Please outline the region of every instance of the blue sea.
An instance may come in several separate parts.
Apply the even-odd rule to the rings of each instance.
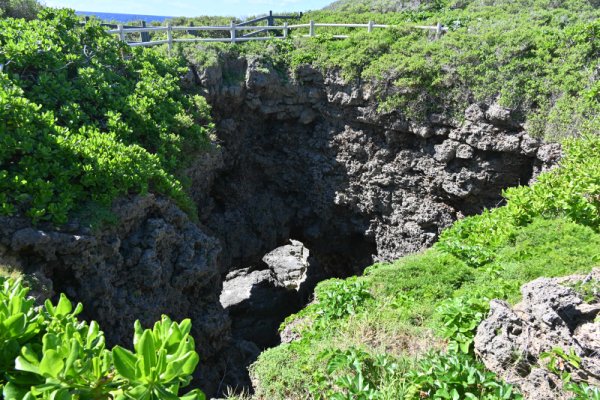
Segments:
[[[172,17],[162,16],[140,15],[130,14],[108,13],[98,12],[76,11],[76,14],[82,16],[95,16],[100,19],[106,21],[115,21],[123,23],[127,23],[137,21],[156,22],[163,22],[167,19]]]

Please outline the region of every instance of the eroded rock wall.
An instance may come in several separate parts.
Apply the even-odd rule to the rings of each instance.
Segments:
[[[132,345],[134,320],[139,319],[145,327],[151,327],[164,313],[176,320],[191,318],[198,351],[203,361],[199,375],[207,388],[221,379],[210,360],[222,351],[230,334],[230,320],[218,301],[222,285],[217,262],[221,248],[218,241],[206,233],[168,200],[150,195],[122,201],[113,208],[119,223],[100,232],[92,232],[74,222],[60,229],[49,226],[32,226],[28,219],[0,218],[0,260],[21,268],[24,272],[35,275],[49,287],[48,296],[64,292],[71,298],[84,304],[83,318],[93,319],[99,322],[110,344]]]
[[[359,272],[374,261],[394,259],[430,246],[442,230],[456,219],[501,204],[501,189],[529,182],[539,171],[554,163],[560,155],[560,147],[530,138],[513,119],[510,111],[497,106],[472,105],[466,112],[464,122],[454,121],[439,115],[431,115],[427,123],[413,124],[399,110],[379,114],[377,100],[370,84],[358,82],[345,83],[335,71],[325,74],[308,67],[300,68],[293,78],[257,60],[225,57],[217,67],[192,69],[190,84],[204,88],[217,117],[223,164],[216,176],[209,201],[197,200],[204,210],[203,221],[220,240],[224,250],[222,266],[229,270],[254,265],[267,252],[291,238],[302,241],[330,275],[345,276]]]
[[[478,327],[475,339],[475,351],[488,368],[506,381],[517,386],[526,399],[533,400],[560,399],[569,399],[574,397],[564,387],[565,381],[558,375],[563,372],[569,372],[574,382],[584,382],[597,387],[600,383],[600,323],[598,319],[600,312],[599,296],[594,295],[587,299],[575,289],[581,288],[582,283],[597,287],[600,282],[600,270],[597,269],[587,276],[571,276],[560,278],[539,278],[521,287],[523,300],[513,307],[503,301],[495,300],[491,302],[490,314]],[[577,364],[569,363],[567,359],[562,359],[555,349],[559,349],[565,354],[578,359]],[[556,365],[554,369],[549,366],[552,356]]]

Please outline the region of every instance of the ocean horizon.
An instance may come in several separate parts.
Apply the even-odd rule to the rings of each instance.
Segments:
[[[128,23],[137,21],[156,22],[161,22],[174,17],[168,16],[145,15],[139,14],[108,13],[102,12],[76,11],[76,15],[83,16],[94,16],[104,21],[110,22],[114,21],[124,23]]]

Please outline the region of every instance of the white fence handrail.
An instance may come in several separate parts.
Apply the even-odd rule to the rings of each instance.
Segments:
[[[119,35],[121,40],[126,41],[126,34],[135,33],[167,32],[167,39],[142,42],[127,42],[132,47],[168,44],[171,51],[173,43],[200,42],[236,42],[259,41],[275,39],[283,39],[288,37],[290,30],[297,29],[308,28],[308,35],[303,36],[312,37],[316,36],[316,28],[330,27],[343,28],[366,28],[369,33],[376,28],[390,28],[394,25],[389,25],[375,24],[372,20],[365,24],[351,23],[353,24],[335,23],[317,23],[312,20],[307,24],[298,24],[288,25],[287,22],[283,25],[273,26],[259,26],[237,25],[233,22],[228,26],[170,26],[172,25],[153,27],[128,27],[126,28],[122,25],[118,25],[118,29],[111,29],[106,32],[113,34]],[[198,37],[194,38],[174,38],[172,33],[181,31],[202,31],[229,32],[229,37],[215,38]],[[411,25],[410,28],[435,31],[435,37],[438,38],[449,29],[439,23],[435,26]],[[238,31],[255,31],[255,33],[274,31],[282,32],[282,36],[269,36],[265,37],[255,36],[238,36]],[[334,35],[333,38],[347,38],[347,35]]]

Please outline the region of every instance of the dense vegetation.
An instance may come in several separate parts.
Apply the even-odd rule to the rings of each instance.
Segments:
[[[70,214],[83,211],[97,213],[99,208],[107,208],[116,197],[131,194],[155,192],[171,196],[184,209],[193,215],[194,208],[177,177],[188,161],[205,146],[211,125],[209,108],[203,97],[185,94],[180,87],[180,75],[186,71],[182,60],[164,56],[152,50],[132,49],[111,37],[96,22],[80,27],[74,13],[64,10],[44,9],[37,20],[29,21],[7,18],[0,21],[0,215],[25,214],[35,222],[49,220],[57,224],[64,223]]]
[[[363,277],[322,282],[316,289],[316,301],[296,315],[289,318],[284,325],[301,336],[300,340],[265,351],[251,370],[259,383],[255,397],[273,399],[517,399],[521,396],[510,386],[497,381],[475,358],[472,344],[476,328],[489,309],[489,302],[493,297],[518,302],[520,285],[541,276],[559,276],[576,273],[586,273],[600,264],[600,136],[593,136],[566,143],[566,157],[560,168],[543,174],[533,186],[510,189],[506,193],[507,205],[479,216],[466,218],[447,230],[436,245],[423,253],[401,259],[391,264],[379,264],[369,267]],[[600,391],[583,384],[569,386],[576,399],[600,398]],[[588,290],[588,295],[597,296],[598,291]]]
[[[0,17],[20,18],[24,18],[30,20],[36,18],[37,14],[42,8],[41,4],[36,0],[0,0]]]
[[[189,58],[210,63],[219,59],[221,53],[231,53],[259,55],[265,62],[285,71],[307,63],[325,69],[340,69],[346,79],[373,82],[383,110],[400,109],[413,119],[426,120],[433,112],[451,118],[460,119],[466,106],[475,102],[496,103],[512,109],[518,121],[527,123],[527,129],[531,134],[553,138],[579,135],[582,131],[597,130],[599,125],[600,97],[598,66],[600,58],[600,11],[594,1],[580,0],[554,2],[543,0],[527,0],[511,1],[499,0],[494,2],[470,1],[433,3],[421,8],[391,13],[340,11],[318,11],[305,14],[302,21],[367,23],[370,19],[376,23],[395,25],[394,29],[377,29],[369,35],[365,29],[317,28],[318,38],[305,39],[306,30],[295,30],[288,41],[271,42],[268,46],[261,42],[235,45],[199,45],[195,52],[188,44],[181,49]],[[432,40],[432,35],[410,27],[417,24],[434,25],[439,21],[450,30],[440,40]],[[333,39],[332,34],[351,34],[348,40]]]
[[[324,8],[327,10],[350,12],[358,13],[365,12],[373,12],[382,13],[397,12],[409,9],[422,9],[438,7],[443,4],[443,1],[435,0],[367,0],[337,0]]]

